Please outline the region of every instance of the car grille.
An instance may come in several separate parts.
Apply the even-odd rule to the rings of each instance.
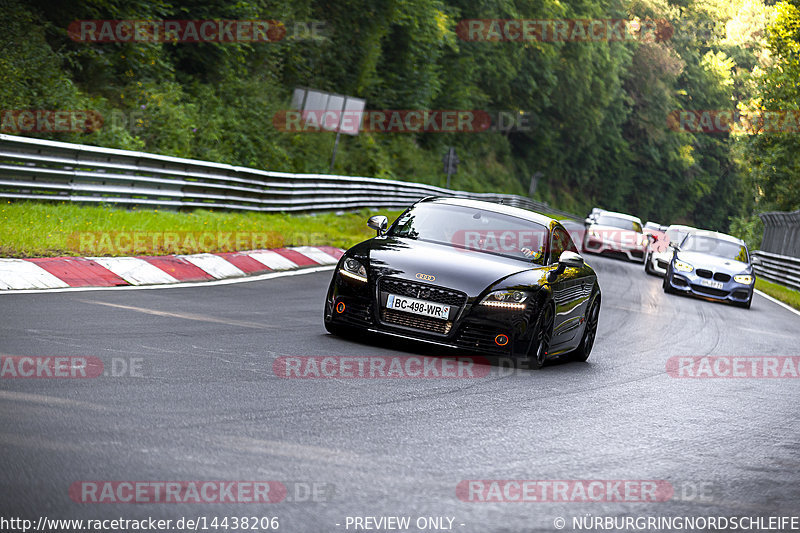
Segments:
[[[713,296],[718,297],[724,297],[728,295],[729,291],[702,286],[700,285],[692,284],[692,289],[696,292]]]
[[[384,322],[417,329],[425,330],[441,334],[448,334],[452,326],[452,322],[438,319],[430,318],[400,311],[389,309],[383,309],[381,317]]]
[[[500,346],[496,344],[494,339],[500,332],[494,327],[465,323],[461,328],[454,342],[458,345],[468,349],[491,353],[507,353],[510,348],[510,342],[504,346]]]
[[[697,269],[696,274],[700,277],[707,279],[713,279],[717,281],[724,282],[730,281],[731,277],[729,274],[719,272],[715,273],[710,270],[702,269]]]
[[[441,287],[410,281],[391,278],[382,278],[380,281],[380,290],[403,296],[421,299],[453,306],[461,307],[466,303],[467,297],[465,293]]]

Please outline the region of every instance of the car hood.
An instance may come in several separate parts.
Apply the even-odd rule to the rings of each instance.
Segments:
[[[722,272],[734,275],[742,272],[746,270],[751,270],[751,265],[746,263],[700,252],[679,251],[676,255],[679,260],[684,261],[691,264],[695,269],[700,268],[712,270],[716,272]]]
[[[498,281],[511,275],[541,267],[535,264],[491,254],[463,249],[451,246],[403,238],[385,237],[378,237],[362,243],[349,250],[355,256],[367,257],[371,272],[376,276],[389,276],[422,282],[463,291],[471,296],[477,296],[486,288]],[[428,276],[436,277],[432,281]]]
[[[636,244],[640,233],[632,230],[622,229],[617,227],[597,224],[591,224],[587,231],[597,231],[606,240],[616,242],[625,242],[631,244]]]

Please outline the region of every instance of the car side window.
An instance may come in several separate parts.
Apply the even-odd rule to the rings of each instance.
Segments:
[[[559,228],[555,228],[552,233],[551,240],[551,248],[550,263],[553,264],[557,263],[561,255],[564,250],[564,244],[563,235]]]
[[[575,253],[579,253],[579,252],[571,237],[568,232],[562,231],[564,235],[565,243],[564,247],[565,251],[570,251]]]
[[[551,254],[550,263],[555,264],[559,259],[561,255],[564,251],[571,251],[578,253],[577,249],[568,233],[563,229],[558,227],[553,230],[551,241]]]

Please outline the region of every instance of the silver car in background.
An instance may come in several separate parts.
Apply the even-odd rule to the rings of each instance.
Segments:
[[[584,252],[622,256],[632,261],[644,262],[648,239],[644,233],[641,220],[637,217],[622,213],[607,211],[603,211],[585,220],[586,229],[582,245]]]
[[[746,244],[741,239],[725,234],[708,231],[698,231],[688,234],[680,245],[672,245],[675,252],[669,264],[662,285],[665,293],[690,294],[704,298],[725,301],[747,308],[751,305],[755,281],[755,275]]]
[[[689,233],[692,233],[699,230],[693,227],[682,225],[669,225],[664,233],[655,232],[651,234],[650,242],[647,248],[647,253],[645,261],[645,270],[648,274],[657,275],[663,277],[666,273],[667,268],[674,252],[670,244],[674,244],[679,245]]]

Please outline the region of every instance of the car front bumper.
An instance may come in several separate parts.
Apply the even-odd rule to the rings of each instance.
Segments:
[[[624,256],[631,261],[644,262],[646,254],[647,245],[639,245],[611,240],[587,234],[583,242],[583,251],[596,254],[620,255]]]
[[[385,296],[375,282],[362,283],[343,278],[336,269],[331,283],[325,305],[325,320],[330,323],[368,332],[384,334],[487,355],[502,355],[516,357],[526,356],[531,345],[533,324],[538,312],[538,306],[535,298],[531,298],[525,309],[520,311],[488,308],[476,305],[464,294],[464,300],[447,322],[415,314],[385,309]],[[446,291],[451,290],[411,280],[403,280],[409,284],[431,287]]]
[[[704,298],[735,303],[744,303],[752,298],[755,281],[748,285],[737,282],[731,277],[729,281],[723,282],[721,287],[710,287],[703,285],[703,281],[708,281],[708,278],[701,277],[697,275],[696,270],[689,272],[683,272],[671,271],[665,282],[674,290],[682,293],[689,294]]]

